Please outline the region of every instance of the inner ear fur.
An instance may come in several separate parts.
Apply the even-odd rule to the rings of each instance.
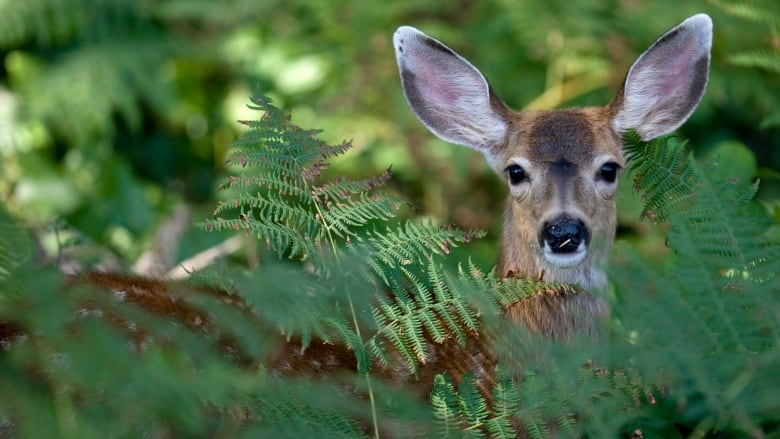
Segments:
[[[645,52],[636,60],[627,73],[623,87],[610,105],[613,129],[620,134],[634,128],[644,140],[649,140],[669,133],[685,122],[698,105],[706,89],[708,81],[712,40],[712,20],[705,14],[699,14],[689,18],[662,36]]]

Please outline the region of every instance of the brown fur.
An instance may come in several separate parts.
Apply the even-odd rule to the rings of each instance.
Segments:
[[[578,284],[586,288],[600,289],[606,286],[601,272],[593,271],[594,266],[605,264],[610,245],[614,239],[617,221],[615,199],[599,195],[593,183],[594,157],[609,156],[622,167],[624,163],[621,138],[609,127],[609,107],[521,113],[511,113],[507,144],[503,145],[496,169],[503,169],[516,157],[528,157],[534,168],[531,192],[522,200],[517,200],[510,191],[506,202],[505,223],[501,238],[497,273],[505,278],[510,273],[518,273],[551,281]],[[598,322],[609,313],[605,302],[588,292],[582,294],[552,297],[542,295],[519,302],[509,310],[509,317],[541,334],[560,340],[568,340],[577,333],[595,335]],[[573,209],[585,223],[593,236],[586,260],[576,267],[559,269],[545,265],[539,248],[537,236],[544,221],[552,214]],[[556,164],[562,161],[572,164],[570,175],[556,175]]]
[[[142,353],[144,344],[153,343],[175,345],[176,340],[159,340],[145,328],[128,319],[115,305],[119,303],[135,306],[152,315],[178,323],[215,341],[217,347],[231,360],[244,367],[256,367],[260,364],[266,365],[271,373],[281,376],[305,376],[338,380],[343,374],[357,371],[356,353],[343,344],[335,344],[315,339],[304,349],[297,338],[286,342],[284,335],[264,321],[236,295],[217,289],[127,275],[102,272],[67,278],[63,286],[63,294],[69,294],[77,289],[83,292],[75,314],[99,315],[114,327],[124,331],[133,342],[134,349]],[[493,375],[496,359],[487,347],[489,342],[483,333],[467,332],[464,347],[454,337],[437,344],[426,334],[429,359],[412,374],[400,353],[389,347],[390,365],[374,362],[371,375],[401,387],[405,387],[422,397],[427,397],[432,390],[435,374],[445,372],[457,382],[469,371],[475,376],[479,390],[488,398],[495,383]],[[209,309],[219,305],[243,315],[246,321],[257,326],[263,352],[250,352],[232,336],[231,328],[219,326],[209,315]],[[23,343],[35,332],[15,321],[0,321],[0,352],[10,349],[17,343]]]
[[[609,107],[599,107],[555,111],[520,113],[511,113],[511,126],[507,142],[501,149],[501,155],[495,168],[503,170],[513,157],[528,157],[539,168],[532,178],[545,179],[553,163],[564,160],[574,163],[580,175],[576,182],[581,183],[592,178],[592,159],[600,155],[611,155],[619,165],[624,166],[621,138],[609,127]],[[551,191],[559,188],[549,182],[542,182],[537,190],[521,204],[508,195],[504,229],[502,234],[497,272],[505,278],[508,272],[521,273],[534,277],[540,277],[541,269],[532,257],[533,251],[527,248],[529,243],[535,243],[539,224],[552,209],[555,201]],[[607,243],[613,241],[616,224],[616,207],[613,198],[603,200],[589,187],[572,187],[574,197],[569,200],[582,210],[587,227],[602,234]],[[567,282],[550,276],[547,272],[544,279],[557,282]],[[558,126],[560,121],[564,122],[563,127]]]

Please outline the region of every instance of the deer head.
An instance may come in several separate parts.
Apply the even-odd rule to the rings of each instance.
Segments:
[[[402,26],[394,34],[394,44],[404,93],[413,112],[430,131],[445,141],[470,147],[482,153],[489,164],[508,185],[505,220],[497,269],[500,275],[544,276],[544,280],[575,284],[587,290],[601,290],[607,285],[603,267],[614,239],[617,219],[615,196],[619,173],[626,163],[622,151],[622,135],[633,128],[646,141],[674,131],[691,115],[704,93],[708,79],[712,31],[712,20],[704,13],[689,18],[659,38],[629,69],[622,88],[610,104],[602,107],[580,108],[549,111],[512,111],[495,95],[484,76],[468,61],[440,42],[412,27]],[[520,305],[514,311],[515,317],[543,333],[561,338],[606,312],[606,304],[587,294],[556,303],[541,299]]]
[[[619,173],[625,164],[622,148],[622,134],[634,128],[645,141],[668,133],[681,125],[696,108],[704,92],[708,79],[712,24],[708,15],[700,14],[689,18],[657,40],[629,69],[622,89],[608,106],[601,107],[519,112],[509,109],[493,92],[484,76],[470,63],[442,43],[411,27],[401,27],[394,34],[394,44],[404,92],[412,111],[430,131],[446,141],[471,147],[481,152],[498,175],[507,182],[508,195],[500,258],[497,268],[502,276],[512,273],[534,276],[543,273],[546,280],[577,284],[587,289],[602,289],[607,282],[601,269],[615,236],[616,220],[615,192]]]

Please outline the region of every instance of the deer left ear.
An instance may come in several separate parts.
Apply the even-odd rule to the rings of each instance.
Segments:
[[[622,90],[610,105],[613,129],[620,134],[634,128],[643,140],[649,140],[666,134],[676,129],[686,121],[698,105],[704,93],[708,80],[712,39],[712,20],[705,14],[698,14],[687,19],[658,39],[646,52],[641,55],[628,71]]]

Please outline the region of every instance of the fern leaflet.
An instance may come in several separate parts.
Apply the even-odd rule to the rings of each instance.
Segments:
[[[390,176],[390,170],[375,178],[356,181],[344,179],[328,182],[324,181],[321,174],[327,168],[326,159],[342,154],[352,146],[347,142],[332,146],[316,138],[319,130],[305,130],[291,123],[290,114],[273,106],[269,97],[255,96],[251,108],[264,113],[259,120],[242,122],[251,129],[240,139],[232,144],[233,150],[228,159],[228,163],[243,168],[259,168],[259,175],[244,174],[225,178],[219,188],[229,191],[229,199],[219,203],[214,212],[214,219],[204,221],[201,226],[208,230],[244,230],[265,240],[269,248],[282,257],[311,261],[320,269],[325,263],[320,256],[334,253],[335,238],[346,239],[356,235],[357,231],[371,221],[389,219],[401,204],[399,199],[372,192],[386,183]]]

